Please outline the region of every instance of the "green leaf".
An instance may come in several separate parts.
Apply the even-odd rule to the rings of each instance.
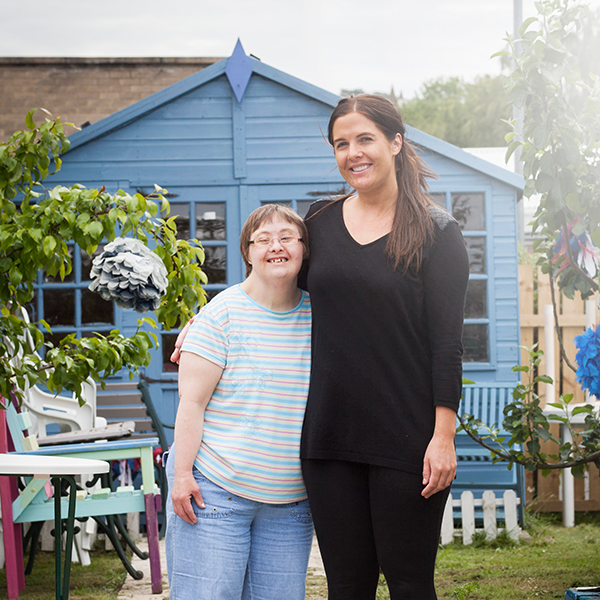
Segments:
[[[522,142],[518,140],[513,140],[509,145],[505,154],[505,163],[508,163],[509,160],[512,155],[517,148],[522,145]]]
[[[102,239],[103,235],[104,227],[100,221],[94,221],[88,225],[88,232],[94,239],[98,240]]]
[[[43,244],[43,251],[46,256],[49,257],[52,255],[57,245],[56,239],[52,236],[45,236]]]
[[[574,416],[586,413],[592,414],[594,409],[593,409],[592,405],[587,404],[589,405],[579,406],[576,407],[572,410],[571,415]]]
[[[554,184],[554,178],[546,173],[542,172],[537,176],[536,181],[536,188],[537,192],[542,194],[549,192],[552,188]]]
[[[531,24],[539,20],[537,19],[539,18],[533,16],[524,20],[520,27],[519,28],[519,33],[522,37],[523,36]]]
[[[35,129],[36,127],[35,123],[33,119],[33,116],[37,109],[32,109],[27,113],[26,118],[26,126],[30,129]]]
[[[10,268],[9,273],[9,277],[10,281],[13,286],[17,286],[21,283],[23,276],[17,265],[14,265]]]

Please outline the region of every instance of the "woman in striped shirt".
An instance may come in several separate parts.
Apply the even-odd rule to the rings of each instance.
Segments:
[[[171,493],[167,505],[167,560],[171,600],[245,599],[249,598],[303,600],[313,527],[300,467],[299,443],[309,384],[311,316],[309,295],[297,288],[297,276],[308,250],[306,226],[297,214],[285,207],[267,204],[252,213],[241,231],[240,246],[246,269],[246,281],[222,292],[200,311],[187,334],[181,350],[179,377],[179,404],[175,430],[175,442],[166,464]]]

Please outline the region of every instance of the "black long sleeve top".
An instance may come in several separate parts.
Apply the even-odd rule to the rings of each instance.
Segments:
[[[301,458],[341,460],[367,463],[421,473],[424,454],[434,430],[436,405],[458,410],[462,386],[462,326],[469,267],[464,241],[457,223],[447,212],[431,205],[435,231],[433,239],[423,250],[422,266],[418,272],[411,266],[405,274],[402,266],[395,269],[385,250],[388,235],[364,246],[355,241],[345,227],[342,211],[343,201],[322,200],[313,204],[306,218],[310,243],[310,257],[305,281],[313,308],[311,381],[301,443]]]

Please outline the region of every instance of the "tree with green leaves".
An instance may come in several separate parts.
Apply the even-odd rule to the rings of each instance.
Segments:
[[[33,300],[35,283],[39,271],[63,278],[73,270],[68,245],[73,241],[91,257],[100,244],[113,241],[117,236],[134,238],[149,246],[164,265],[168,285],[155,313],[158,320],[166,329],[183,325],[206,300],[202,285],[208,281],[201,267],[205,254],[197,240],[177,240],[175,217],[169,217],[169,205],[160,186],[149,196],[127,194],[121,190],[112,195],[104,189],[87,189],[80,185],[45,188],[42,181],[61,167],[61,155],[70,147],[60,119],[48,119],[37,127],[33,110],[26,115],[26,130],[15,132],[8,141],[0,144],[0,395],[9,398],[14,394],[20,400],[20,391],[31,385],[44,384],[53,392],[58,393],[64,388],[75,392],[81,400],[81,384],[90,376],[99,382],[127,367],[132,377],[139,368],[150,363],[149,349],[157,345],[156,335],[141,329],[144,324],[156,328],[156,323],[147,317],[140,319],[138,330],[132,337],[125,337],[116,329],[105,335],[77,339],[69,334],[57,346],[47,341],[43,360],[39,355],[45,341],[40,327],[51,333],[47,322],[29,323],[19,309]]]
[[[507,82],[510,104],[522,110],[524,115],[522,127],[512,120],[513,131],[508,134],[507,160],[517,148],[521,148],[526,197],[539,193],[540,203],[532,226],[540,236],[533,249],[540,253],[539,263],[552,280],[557,280],[561,292],[571,299],[577,292],[584,298],[598,290],[598,249],[600,245],[600,53],[600,12],[592,13],[587,5],[569,0],[541,0],[535,3],[538,15],[525,20],[519,30],[521,53],[516,53],[515,40],[508,38],[509,49],[497,54],[512,57],[515,67]],[[529,379],[517,385],[513,395],[515,400],[505,408],[503,427],[511,436],[507,442],[498,428],[490,428],[484,436],[477,435],[482,424],[465,415],[462,425],[469,435],[492,451],[493,458],[523,465],[531,471],[539,467],[544,475],[554,469],[572,468],[575,476],[583,476],[585,464],[593,461],[600,467],[600,414],[591,404],[571,406],[571,397],[566,395],[548,406],[558,409],[556,415],[547,417],[540,405],[537,386],[551,381],[545,375],[536,375],[541,353],[532,347],[529,365],[514,367]],[[600,395],[600,331],[589,330],[579,337],[578,368],[569,362],[560,339],[562,353],[566,363],[577,372],[578,380],[593,394]],[[572,443],[554,438],[550,432],[549,421],[559,422],[570,430],[576,442]],[[585,415],[584,431],[575,431],[571,419],[578,414]],[[549,454],[541,451],[541,442],[552,442],[556,450]],[[558,314],[557,301],[553,296],[555,318]]]
[[[545,271],[555,276],[563,293],[571,298],[578,292],[585,297],[598,290],[598,271],[590,272],[582,265],[580,247],[581,237],[588,234],[596,247],[600,247],[600,73],[600,60],[590,61],[588,57],[590,48],[598,47],[598,20],[595,28],[591,26],[592,14],[587,5],[565,0],[544,0],[536,3],[538,16],[527,19],[520,28],[522,52],[517,58],[513,40],[509,40],[510,50],[502,52],[511,54],[517,66],[508,79],[510,104],[525,111],[522,130],[515,130],[507,135],[508,146],[507,159],[519,146],[526,184],[524,192],[528,197],[535,193],[540,194],[540,204],[534,218],[533,229],[541,235],[533,249],[543,252],[540,262]],[[595,72],[583,69],[594,68]]]
[[[403,103],[401,110],[405,122],[416,128],[460,147],[496,147],[505,145],[504,137],[511,130],[507,122],[511,114],[507,99],[508,95],[503,83],[505,77],[485,75],[477,78],[472,83],[468,83],[457,77],[441,78],[427,82],[423,85],[416,97]]]

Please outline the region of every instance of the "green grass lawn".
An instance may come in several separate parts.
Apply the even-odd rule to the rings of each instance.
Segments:
[[[563,599],[567,588],[571,587],[600,585],[600,518],[596,515],[579,515],[575,529],[564,529],[556,516],[533,518],[529,530],[531,542],[516,544],[484,544],[479,547],[454,544],[439,551],[436,582],[440,600],[462,598],[458,593],[461,587],[471,586],[477,589],[467,596],[470,600]]]
[[[128,575],[115,552],[108,552],[101,550],[92,552],[92,562],[90,566],[83,567],[79,564],[72,564],[69,600],[114,600]],[[54,553],[40,552],[36,556],[33,572],[25,578],[26,588],[20,593],[19,598],[23,600],[55,600],[55,568]],[[3,568],[0,574],[0,599],[6,599],[7,595],[5,570]]]
[[[439,550],[436,577],[439,600],[562,600],[568,587],[600,585],[600,513],[577,514],[576,528],[566,529],[562,527],[559,515],[528,516],[528,529],[532,541],[515,545],[503,540],[498,543],[479,542],[467,547],[457,542]],[[92,566],[72,565],[70,600],[114,600],[127,575],[114,552],[97,551],[92,554]],[[19,597],[25,600],[52,600],[54,596],[54,554],[39,552],[33,573],[26,578],[26,588]],[[310,572],[307,581],[307,600],[326,600],[327,594],[325,578]],[[377,600],[390,600],[383,579],[377,594]],[[5,575],[4,570],[0,574],[0,599],[6,598]]]
[[[561,526],[560,515],[528,516],[528,531],[532,539],[529,543],[512,544],[508,542],[492,543],[479,542],[468,547],[456,542],[439,550],[436,571],[436,583],[439,600],[563,600],[568,587],[600,585],[600,513],[583,515],[578,513],[575,528],[567,529]],[[307,589],[307,600],[323,600],[327,598],[324,578],[309,574]],[[383,578],[378,590],[377,600],[390,600]]]

